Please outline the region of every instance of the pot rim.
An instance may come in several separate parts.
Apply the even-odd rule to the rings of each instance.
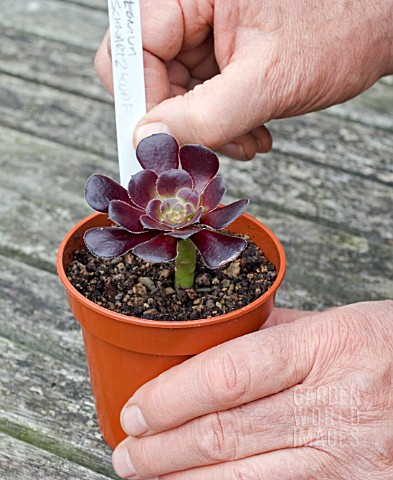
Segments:
[[[241,216],[256,227],[269,235],[273,241],[279,254],[280,265],[277,277],[269,290],[252,302],[245,306],[222,315],[203,319],[175,321],[169,320],[151,320],[130,316],[112,311],[93,302],[77,291],[68,279],[66,275],[63,263],[64,252],[68,243],[75,233],[85,224],[93,218],[104,214],[94,212],[77,223],[64,237],[59,247],[56,260],[57,272],[60,279],[68,294],[72,295],[76,300],[99,314],[124,323],[129,323],[141,326],[155,328],[180,328],[199,327],[226,322],[237,318],[245,313],[250,312],[262,304],[266,302],[268,298],[275,294],[282,282],[285,274],[286,266],[286,259],[284,250],[281,243],[274,233],[265,225],[254,217],[244,212]]]

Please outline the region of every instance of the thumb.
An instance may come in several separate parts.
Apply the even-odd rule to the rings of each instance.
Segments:
[[[261,115],[261,95],[258,89],[258,77],[251,65],[245,61],[237,61],[230,64],[218,75],[198,85],[192,90],[183,95],[168,99],[157,105],[144,116],[137,126],[135,133],[135,142],[137,143],[145,137],[154,133],[169,133],[175,137],[180,144],[189,143],[199,143],[216,150],[232,140],[260,126],[269,118]]]

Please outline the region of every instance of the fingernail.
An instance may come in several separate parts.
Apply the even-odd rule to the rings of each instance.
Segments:
[[[137,436],[142,434],[148,431],[148,426],[139,407],[136,405],[131,405],[131,406],[124,408],[121,413],[121,423],[122,427],[126,433],[130,436]]]
[[[127,448],[125,447],[121,447],[114,450],[112,457],[112,461],[113,467],[115,471],[120,477],[125,478],[132,478],[136,476],[136,472]]]
[[[266,150],[263,145],[262,141],[260,139],[256,138],[256,142],[258,146],[258,152],[262,152],[261,153],[265,151]]]
[[[170,134],[170,130],[169,130],[168,126],[163,123],[159,122],[154,122],[149,124],[143,125],[136,130],[136,139],[138,144],[143,138],[144,138],[151,135],[159,133],[165,133]]]
[[[222,147],[220,150],[224,155],[234,158],[243,160],[247,160],[247,159],[243,146],[239,144],[233,143],[229,143]]]

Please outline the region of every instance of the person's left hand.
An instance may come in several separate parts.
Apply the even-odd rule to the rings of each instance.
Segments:
[[[162,480],[295,479],[364,479],[387,480],[393,478],[393,410],[392,397],[393,375],[393,301],[363,303],[332,309],[322,313],[308,314],[278,311],[269,320],[270,327],[223,344],[194,357],[141,387],[129,401],[122,413],[122,426],[130,436],[117,447],[113,455],[113,465],[118,475],[128,478],[158,478]]]

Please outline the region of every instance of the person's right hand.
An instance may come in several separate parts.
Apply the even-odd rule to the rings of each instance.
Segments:
[[[181,143],[201,143],[235,158],[244,159],[252,158],[256,152],[267,152],[271,147],[271,136],[263,125],[269,120],[302,114],[345,101],[364,91],[382,76],[393,72],[393,0],[360,0],[354,1],[332,0],[187,0],[142,0],[141,5],[147,102],[148,112],[141,120],[135,136],[135,142],[148,135],[161,132],[171,133]],[[95,63],[97,72],[107,90],[113,93],[109,38],[108,33],[97,54]]]
[[[128,437],[117,446],[113,454],[113,464],[117,474],[124,478],[160,480],[212,480],[245,479],[391,480],[393,476],[393,408],[392,397],[393,375],[393,301],[359,303],[313,313],[276,309],[267,328],[232,340],[203,352],[168,370],[141,387],[127,403],[121,414],[121,423]]]

